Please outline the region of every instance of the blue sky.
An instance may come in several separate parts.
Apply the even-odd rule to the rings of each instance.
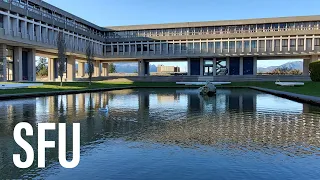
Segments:
[[[71,13],[84,19],[101,26],[131,25],[138,24],[151,24],[166,23],[181,22],[206,21],[257,18],[292,16],[315,15],[319,14],[320,0],[93,0],[89,1],[81,0],[45,0],[45,1]],[[273,65],[279,65],[288,61],[272,61],[264,62],[262,61],[257,64],[263,67]]]

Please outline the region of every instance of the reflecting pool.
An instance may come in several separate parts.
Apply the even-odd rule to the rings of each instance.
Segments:
[[[249,89],[219,89],[215,97],[199,97],[197,90],[189,89],[165,89],[139,89],[121,90],[105,92],[45,97],[7,101],[0,101],[0,179],[22,178],[71,179],[245,179],[320,179],[320,108],[312,105],[300,103]],[[81,122],[81,158],[79,166],[73,169],[63,169],[58,162],[58,148],[46,150],[46,169],[37,169],[37,159],[32,167],[25,169],[17,169],[12,162],[12,153],[26,153],[15,143],[12,136],[14,127],[18,122],[27,122],[33,125],[36,133],[37,123],[49,122],[54,123],[68,123],[67,132],[67,149],[71,157],[72,143],[72,128],[71,123]],[[58,140],[58,134],[55,130],[46,134],[46,140]],[[25,139],[37,150],[37,135]],[[99,108],[109,107],[109,113],[99,112]]]

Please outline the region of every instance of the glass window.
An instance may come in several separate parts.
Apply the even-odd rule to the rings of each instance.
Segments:
[[[223,49],[228,49],[228,42],[226,41],[221,42],[223,43]]]
[[[160,51],[160,44],[155,44],[155,47],[156,51]]]
[[[129,45],[125,45],[125,49],[124,50],[125,52],[129,52]]]
[[[279,25],[280,24],[275,23],[273,25],[272,23],[272,28],[274,31],[278,31]]]
[[[231,49],[235,49],[235,41],[230,41],[229,44],[229,48]]]
[[[272,48],[272,40],[267,40],[266,43],[267,48]]]
[[[149,51],[152,51],[153,53],[154,49],[154,44],[149,44]]]
[[[188,49],[189,51],[193,51],[193,44],[194,43],[190,42],[188,44]]]
[[[265,29],[269,29],[267,30],[271,29],[271,24],[265,24]]]
[[[162,43],[162,51],[165,52],[167,51],[167,43]]]
[[[202,41],[201,46],[202,51],[207,51],[207,43],[205,42],[203,42]]]
[[[180,44],[176,43],[174,45],[174,51],[176,52],[180,51]]]
[[[168,43],[168,50],[169,52],[173,52],[173,44],[172,43]]]
[[[296,47],[296,39],[291,39],[290,42],[290,47]]]
[[[265,40],[259,40],[259,48],[265,48]]]
[[[113,45],[113,52],[118,52],[117,45]]]
[[[123,52],[123,45],[119,45],[119,52]]]
[[[3,28],[3,19],[4,19],[2,14],[0,14],[0,28]]]
[[[216,49],[220,49],[221,47],[221,42],[215,42],[215,47]]]
[[[315,38],[315,43],[314,41],[315,45],[316,46],[320,46],[320,38]]]
[[[133,44],[130,45],[130,50],[131,52],[135,52],[135,45]]]
[[[250,41],[246,40],[245,42],[244,40],[244,48],[249,48],[250,46]]]
[[[287,39],[283,39],[282,42],[282,47],[287,48],[288,46],[288,40]]]
[[[276,47],[280,47],[280,41],[281,40],[277,39],[275,40],[274,41],[274,46]]]
[[[208,42],[208,49],[209,51],[213,49],[214,47],[213,42]]]
[[[251,48],[257,48],[257,40],[252,40],[251,43]]]
[[[186,51],[187,49],[186,43],[181,43],[181,49],[182,51]]]
[[[298,40],[298,46],[300,47],[304,46],[304,39],[300,38]]]
[[[141,52],[142,51],[141,44],[137,44],[136,48],[137,46],[137,52]]]
[[[194,45],[194,50],[196,51],[200,51],[200,43],[199,42],[195,42]]]
[[[237,48],[238,49],[242,49],[242,41],[238,41],[236,42]]]
[[[112,49],[110,45],[109,45],[107,46],[106,47],[106,52],[108,53],[112,52]]]

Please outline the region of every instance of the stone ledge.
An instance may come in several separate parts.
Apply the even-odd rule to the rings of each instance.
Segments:
[[[320,97],[306,95],[293,93],[289,92],[282,91],[270,89],[257,87],[250,86],[249,88],[252,89],[267,93],[280,97],[286,98],[292,100],[294,100],[300,102],[307,103],[315,105],[320,106]]]

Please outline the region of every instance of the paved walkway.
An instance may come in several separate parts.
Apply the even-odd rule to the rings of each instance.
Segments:
[[[301,102],[308,103],[320,106],[320,97],[311,96],[307,95],[299,94],[288,92],[276,90],[269,89],[265,88],[257,87],[249,87],[249,88],[264,92],[275,95],[281,97],[282,97],[293,100]]]

